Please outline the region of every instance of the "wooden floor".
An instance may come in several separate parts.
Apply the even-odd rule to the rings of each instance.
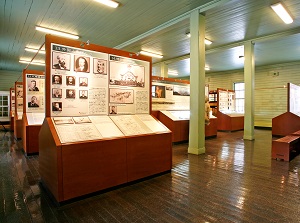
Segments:
[[[205,223],[218,222],[300,222],[300,197],[298,169],[300,169],[300,155],[289,162],[271,160],[271,146],[272,138],[270,130],[255,130],[255,141],[243,141],[243,131],[233,132],[218,132],[218,137],[206,140],[206,154],[200,155],[192,155],[187,153],[187,144],[173,145],[173,168],[171,172],[160,176],[95,195],[58,207],[50,200],[48,195],[39,184],[38,161],[38,156],[25,157],[20,147],[22,143],[13,141],[10,133],[0,132],[0,223],[13,222],[116,222],[201,222]]]

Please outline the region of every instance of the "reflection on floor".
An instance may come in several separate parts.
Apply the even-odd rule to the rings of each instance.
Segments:
[[[271,160],[271,130],[255,130],[255,141],[244,141],[242,131],[228,133],[218,132],[218,138],[206,140],[206,154],[195,156],[187,153],[188,144],[173,145],[173,168],[171,172],[163,175],[93,196],[59,207],[55,206],[39,183],[38,162],[38,155],[25,157],[21,149],[21,142],[13,140],[11,133],[0,132],[0,222],[102,222],[221,222],[300,222],[300,195],[298,169],[300,169],[300,155],[290,162]]]

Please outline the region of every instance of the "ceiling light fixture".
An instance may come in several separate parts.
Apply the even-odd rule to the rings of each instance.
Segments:
[[[32,62],[28,60],[26,60],[20,59],[19,62],[22,63],[33,65],[36,65],[45,66],[45,62],[41,61],[32,61]]]
[[[47,33],[59,36],[61,36],[73,39],[79,39],[79,36],[77,35],[72,34],[59,31],[55,30],[42,27],[38,26],[36,26],[36,30]]]
[[[205,70],[209,71],[210,69],[210,67],[206,66],[205,65]]]
[[[147,51],[143,51],[143,50],[139,52],[140,54],[152,57],[161,58],[163,58],[163,55],[156,53],[149,52]]]
[[[205,38],[205,44],[207,45],[211,45],[212,43],[213,42]],[[189,37],[190,39],[191,35],[189,31],[187,34],[186,32],[187,37]]]
[[[280,18],[287,24],[289,24],[293,22],[293,19],[292,18],[287,11],[283,6],[282,3],[279,2],[279,3],[272,5],[271,6],[271,7]]]
[[[113,8],[117,8],[119,5],[120,4],[116,2],[111,0],[93,0],[95,1],[108,6]]]
[[[178,72],[176,71],[171,70],[169,71],[168,72],[169,75],[177,76],[178,74]]]
[[[28,47],[25,47],[25,51],[32,52],[38,53],[36,52],[38,52],[42,54],[45,54],[45,50],[40,49],[42,50],[40,50]]]

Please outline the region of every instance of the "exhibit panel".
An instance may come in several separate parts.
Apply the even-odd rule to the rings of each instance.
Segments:
[[[171,170],[172,157],[171,148],[171,132],[161,123],[150,115],[151,105],[150,90],[151,58],[143,55],[136,55],[131,53],[92,44],[87,45],[77,41],[46,35],[45,47],[46,51],[46,117],[42,125],[39,137],[40,152],[39,157],[41,180],[43,184],[54,197],[57,202],[61,202],[132,181]],[[150,164],[140,173],[136,175],[135,170],[129,169],[129,165],[140,165],[139,162]],[[155,148],[151,147],[152,139],[159,137],[161,146]],[[128,178],[132,171],[135,177]],[[148,154],[143,156],[138,154]]]
[[[14,124],[15,108],[15,101],[16,103],[15,94],[15,88],[10,88],[10,127],[11,131],[14,131]]]
[[[299,101],[300,95],[300,86],[291,83],[287,83],[287,99],[288,101],[287,112],[284,113],[273,118],[272,119],[272,135],[277,136],[286,136],[290,134],[299,130],[300,130],[300,105]]]
[[[16,139],[21,139],[22,137],[23,127],[23,123],[22,119],[23,115],[23,83],[21,82],[15,82],[15,100],[16,100],[14,120],[14,135]]]
[[[217,88],[217,110],[218,126],[218,130],[223,131],[232,131],[243,130],[244,128],[244,113],[242,113],[236,112],[235,93],[233,90],[229,90]]]
[[[39,152],[39,133],[40,129],[45,117],[45,75],[43,71],[33,70],[28,70],[24,69],[23,72],[23,124],[23,149],[27,156],[28,155],[35,154]]]

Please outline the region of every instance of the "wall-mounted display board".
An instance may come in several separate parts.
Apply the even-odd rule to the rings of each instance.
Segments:
[[[171,170],[172,164],[172,149],[171,132],[161,123],[150,115],[151,105],[150,88],[151,58],[144,56],[92,44],[85,44],[77,41],[46,35],[45,47],[46,51],[46,117],[42,125],[39,136],[39,165],[42,184],[47,188],[58,202],[64,201],[104,189]]]
[[[172,131],[172,142],[180,142],[189,140],[189,129],[190,111],[159,111],[158,115],[158,119],[166,126]],[[209,125],[205,125],[205,137],[207,138],[212,137],[216,137],[217,135],[217,119],[214,115],[210,115],[210,123]]]
[[[233,90],[229,90],[218,88],[217,91],[217,99],[218,103],[217,107],[218,111],[217,113],[218,123],[218,130],[223,131],[230,131],[243,130],[244,128],[244,115],[245,114],[236,112],[235,105],[235,93]]]
[[[39,144],[38,137],[40,129],[45,117],[45,75],[43,71],[31,70],[23,70],[23,135],[22,139],[23,143],[23,149],[27,155],[34,154],[39,152]]]
[[[21,82],[15,82],[15,105],[14,124],[14,135],[16,139],[18,139],[22,138],[23,124],[22,122],[23,112],[23,83]]]
[[[285,136],[297,131],[300,130],[300,99],[299,101],[300,95],[300,86],[291,83],[287,83],[287,99],[288,101],[287,112],[273,118],[272,121],[272,135],[277,136]]]
[[[11,131],[14,131],[14,123],[15,107],[16,100],[15,97],[15,88],[10,88],[10,127]]]

